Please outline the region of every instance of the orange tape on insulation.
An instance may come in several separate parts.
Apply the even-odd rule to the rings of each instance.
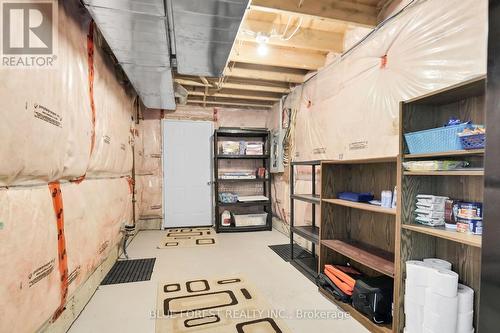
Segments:
[[[61,287],[61,296],[60,305],[54,314],[52,320],[55,321],[61,314],[64,311],[68,292],[68,267],[66,247],[64,228],[64,215],[62,194],[59,182],[53,182],[48,184],[50,192],[52,198],[53,206],[57,221],[58,258],[58,266],[60,275]]]

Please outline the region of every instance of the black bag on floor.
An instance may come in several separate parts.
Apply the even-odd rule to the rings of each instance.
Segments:
[[[350,296],[346,294],[331,281],[325,274],[321,273],[317,276],[316,281],[316,283],[318,287],[320,287],[330,293],[335,299],[345,303],[351,303],[351,298]]]
[[[357,279],[352,296],[352,303],[354,308],[367,316],[375,323],[379,324],[392,322],[393,283],[393,279],[383,276],[379,277]]]

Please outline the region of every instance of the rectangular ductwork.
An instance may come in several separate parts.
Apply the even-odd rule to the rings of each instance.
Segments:
[[[159,0],[136,1],[132,0],[83,0],[86,6],[111,49],[146,107],[150,108],[175,109],[175,101],[172,81],[172,70],[170,64],[170,47],[168,37],[168,26],[164,1]]]
[[[176,109],[172,75],[171,60],[175,55],[178,73],[182,74],[214,77],[222,75],[249,0],[84,0],[84,4],[90,13],[121,66],[147,108]]]
[[[226,64],[239,28],[249,1],[243,0],[170,0],[171,5],[173,30],[175,38],[175,46],[177,62],[177,70],[179,74],[214,77],[222,76]]]

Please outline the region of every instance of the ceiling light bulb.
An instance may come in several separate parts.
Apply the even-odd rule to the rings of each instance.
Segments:
[[[257,52],[259,56],[265,56],[267,55],[269,50],[267,45],[264,43],[260,43],[257,49]]]

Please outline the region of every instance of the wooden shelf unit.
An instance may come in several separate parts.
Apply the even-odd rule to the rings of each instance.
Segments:
[[[397,158],[393,157],[357,160],[325,161],[321,165],[322,170],[321,193],[322,202],[321,207],[320,254],[319,265],[320,269],[326,264],[349,264],[370,277],[383,275],[395,277],[397,270],[396,265],[397,253],[395,252],[399,228],[395,209],[337,199],[337,194],[344,191],[361,192],[373,192],[376,198],[380,198],[381,192],[385,190],[394,190],[398,177]],[[357,311],[349,304],[338,302],[325,291],[320,289],[321,293],[336,303],[372,332],[392,332],[392,327],[398,327],[396,316],[392,325],[378,325]],[[395,304],[400,304],[395,293]]]
[[[481,256],[481,236],[463,234],[453,231],[416,224],[414,220],[414,213],[417,194],[430,194],[449,197],[458,200],[482,202],[484,186],[483,170],[442,171],[421,173],[403,171],[402,162],[418,159],[422,160],[451,159],[465,160],[480,168],[484,158],[484,150],[461,151],[424,154],[409,154],[404,137],[405,133],[439,127],[446,123],[450,117],[457,117],[464,121],[469,120],[476,124],[485,124],[484,102],[485,104],[485,78],[481,77],[430,94],[401,103],[400,114],[400,154],[402,158],[399,168],[398,188],[403,189],[399,194],[398,215],[400,219],[400,232],[399,257],[396,262],[397,288],[399,304],[394,305],[395,316],[400,318],[396,332],[402,332],[405,325],[404,306],[404,293],[406,272],[404,263],[409,260],[420,260],[431,257],[435,257],[450,261],[453,269],[458,273],[460,282],[475,290],[474,325],[476,327],[480,294]]]
[[[256,231],[272,230],[271,176],[270,175],[270,132],[265,129],[235,128],[220,128],[214,132],[214,174],[216,181],[214,182],[215,206],[215,228],[217,233],[224,232],[233,232]],[[262,194],[269,199],[265,201],[226,203],[219,202],[219,191],[222,186],[242,186],[246,184],[248,186],[252,184],[256,186],[261,184],[262,188]],[[221,179],[219,173],[219,168],[222,163],[244,163],[245,166],[251,163],[267,169],[269,175],[266,179]],[[264,144],[264,155],[229,155],[219,154],[219,142],[224,140],[233,141],[235,140],[250,141],[262,141]],[[221,221],[221,215],[224,210],[228,210],[232,213],[242,214],[267,213],[267,217],[266,224],[261,226],[222,226]]]

